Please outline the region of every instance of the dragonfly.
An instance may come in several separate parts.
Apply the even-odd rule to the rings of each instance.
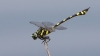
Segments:
[[[84,15],[86,14],[90,7],[87,8],[71,16],[69,16],[69,17],[64,19],[56,24],[53,23],[48,21],[40,22],[32,21],[29,23],[33,24],[38,27],[38,30],[35,32],[31,34],[31,36],[35,41],[38,37],[40,40],[48,40],[47,42],[49,42],[51,40],[49,36],[46,36],[49,34],[53,32],[55,32],[55,30],[66,30],[67,28],[63,26],[61,26],[61,24],[72,18],[77,16]],[[43,43],[45,41],[41,42]]]

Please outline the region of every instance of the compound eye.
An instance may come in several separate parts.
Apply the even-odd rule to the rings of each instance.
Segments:
[[[32,37],[35,41],[37,38],[36,36],[32,36]]]
[[[30,36],[37,37],[37,35],[38,34],[34,33]]]
[[[32,34],[31,36],[33,37],[35,35]]]

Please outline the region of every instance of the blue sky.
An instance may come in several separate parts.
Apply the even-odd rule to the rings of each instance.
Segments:
[[[39,40],[34,41],[31,37],[31,34],[37,30],[38,28],[35,26],[29,23],[31,21],[38,21],[40,22],[45,21],[49,21],[55,23],[59,22],[65,18],[78,12],[86,8],[91,7],[89,11],[88,11],[86,15],[82,16],[74,17],[76,18],[71,19],[61,25],[67,27],[67,30],[55,30],[57,31],[50,34],[49,35],[51,39],[51,41],[47,44],[49,44],[49,48],[51,55],[52,56],[100,56],[100,19],[99,17],[100,13],[100,7],[99,9],[100,1],[98,0],[73,0],[75,1],[71,0],[0,0],[0,26],[1,24],[0,31],[0,56],[42,56],[47,56],[47,54],[46,52],[43,44],[41,44],[42,41],[38,39]]]

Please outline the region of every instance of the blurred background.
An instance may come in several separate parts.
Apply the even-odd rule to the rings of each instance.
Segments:
[[[59,22],[65,18],[69,17],[69,16],[74,14],[80,11],[89,7],[90,7],[89,11],[84,16],[80,16],[73,18],[62,24],[61,25],[68,28],[66,29],[68,30],[57,30],[49,35],[51,39],[52,40],[48,43],[51,56],[100,56],[100,19],[99,17],[100,13],[100,7],[99,9],[100,1],[98,0],[61,0],[0,0],[0,56],[47,56],[47,54],[45,50],[45,48],[43,44],[41,44],[42,41],[38,39],[39,40],[34,41],[30,35],[38,29],[38,27],[29,23],[31,21],[36,21],[40,22],[45,21],[49,21],[56,24],[58,22]]]

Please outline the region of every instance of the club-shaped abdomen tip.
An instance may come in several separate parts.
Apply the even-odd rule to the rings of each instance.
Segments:
[[[90,8],[91,7],[87,8],[89,11]]]
[[[86,12],[91,8],[89,7],[85,9],[82,11],[86,11]]]
[[[90,8],[89,6],[87,9],[87,12]]]

